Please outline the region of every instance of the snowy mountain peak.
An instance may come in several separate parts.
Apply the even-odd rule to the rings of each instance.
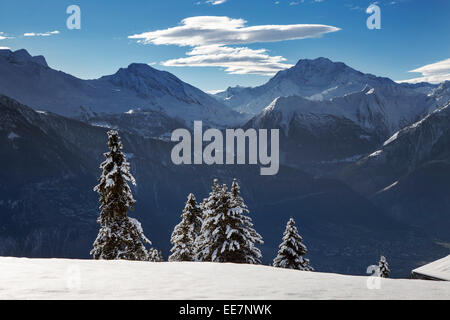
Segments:
[[[44,57],[42,56],[31,56],[28,52],[27,50],[23,49],[18,50],[14,52],[8,49],[2,49],[4,50],[0,50],[0,57],[2,57],[6,59],[12,63],[19,64],[25,64],[29,62],[35,63],[45,67],[49,67]]]
[[[165,75],[168,73],[152,68],[150,65],[142,63],[132,63],[126,68],[120,68],[114,75],[102,77],[107,78],[132,77],[132,76],[144,78],[150,78],[152,79],[161,76]]]
[[[24,49],[19,49],[19,50],[12,52],[13,56],[18,59],[25,60],[29,60],[33,57],[28,53],[28,51]]]
[[[131,63],[127,68],[123,68],[119,69],[118,73],[121,72],[125,72],[137,74],[147,77],[154,77],[155,75],[162,74],[169,74],[169,73],[155,69],[148,64],[142,63]]]
[[[32,62],[33,61],[45,67],[48,67],[48,65],[44,56],[40,55],[39,56],[35,56],[32,58]]]
[[[336,97],[341,97],[353,93],[358,93],[365,89],[367,85],[374,89],[369,95],[377,90],[388,91],[392,94],[406,94],[408,90],[412,92],[416,93],[413,89],[409,89],[398,84],[388,78],[378,77],[371,74],[365,74],[354,69],[341,62],[334,62],[329,59],[321,57],[313,60],[307,59],[302,59],[293,67],[289,69],[281,71],[264,85],[253,88],[229,88],[226,92],[217,94],[216,99],[239,111],[256,115],[272,102],[276,97],[300,96],[310,100],[319,101],[329,100]]]
[[[323,71],[333,69],[338,69],[343,70],[348,69],[356,72],[357,71],[349,67],[345,64],[341,62],[334,62],[327,58],[321,57],[314,59],[300,59],[297,63],[292,69],[298,71],[312,69],[319,70]]]
[[[315,59],[301,59],[297,62],[296,67],[298,67],[307,64],[325,64],[329,65],[334,63],[329,59],[324,57],[319,57]]]
[[[294,67],[280,72],[275,76],[273,80],[276,81],[280,79],[291,79],[295,81],[310,82],[314,83],[321,79],[325,79],[329,80],[336,75],[344,74],[349,75],[353,74],[358,75],[362,75],[362,73],[353,69],[341,62],[334,62],[327,58],[320,57],[316,59],[301,59]]]
[[[175,95],[184,93],[183,88],[185,84],[175,76],[167,72],[158,70],[153,68],[147,64],[139,63],[132,63],[126,68],[121,68],[114,74],[109,76],[105,76],[99,79],[108,81],[117,86],[137,92],[139,95],[147,97],[154,95],[160,96],[164,94],[168,94]]]
[[[147,64],[133,63],[126,68],[119,69],[115,74],[106,76],[93,80],[83,80],[48,67],[44,57],[40,56],[31,56],[25,49],[16,51],[6,50],[0,50],[0,92],[36,109],[51,111],[61,115],[85,119],[92,116],[102,116],[114,114],[121,114],[131,109],[137,109],[157,111],[179,122],[183,122],[189,125],[195,120],[203,120],[205,124],[221,126],[230,124],[237,125],[245,121],[240,114],[228,108],[206,93],[182,81],[168,72],[155,69]]]

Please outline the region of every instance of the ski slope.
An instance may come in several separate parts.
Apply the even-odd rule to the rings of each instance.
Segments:
[[[273,299],[426,299],[450,299],[450,282],[444,282],[413,280],[398,280],[340,275],[280,269],[264,266],[203,263],[163,263],[111,261],[45,259],[0,258],[0,299],[177,299],[225,299],[229,300],[252,299],[258,300]],[[371,287],[375,287],[373,281],[380,280],[380,289],[368,289],[368,279]]]

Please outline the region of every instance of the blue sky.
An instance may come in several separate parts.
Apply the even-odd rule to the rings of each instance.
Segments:
[[[324,56],[336,61],[342,61],[359,70],[399,80],[438,75],[442,81],[450,72],[450,0],[383,0],[375,2],[381,9],[381,30],[369,30],[366,26],[366,21],[369,16],[364,10],[374,1],[351,0],[227,0],[223,3],[214,5],[205,0],[70,0],[43,0],[39,1],[0,0],[0,47],[7,47],[13,50],[25,48],[33,55],[44,55],[51,67],[85,79],[90,79],[113,73],[133,62],[149,63],[156,68],[172,72],[183,80],[206,91],[217,90],[236,85],[253,86],[266,82],[274,72],[294,64],[300,59]],[[81,30],[69,30],[66,26],[66,7],[74,4],[81,8]],[[206,24],[209,29],[213,29],[207,36],[198,38],[197,28]],[[174,38],[179,26],[184,25],[182,36]],[[407,72],[418,68],[423,74]],[[203,16],[217,17],[212,19],[198,18]],[[300,33],[311,37],[302,39]],[[23,36],[33,32],[36,36]],[[52,34],[45,34],[52,31],[59,31]],[[323,25],[316,28],[310,25]]]

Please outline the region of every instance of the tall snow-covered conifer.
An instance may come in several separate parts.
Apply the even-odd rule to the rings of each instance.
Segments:
[[[173,246],[171,250],[172,254],[169,258],[169,261],[195,261],[196,247],[195,249],[196,240],[200,233],[202,222],[202,211],[200,207],[197,203],[194,195],[191,193],[188,197],[185,207],[181,216],[182,220],[175,228],[172,234],[171,241]]]
[[[207,252],[207,246],[209,246],[209,239],[206,239],[205,236],[206,233],[204,227],[205,220],[208,216],[212,215],[215,210],[220,194],[221,187],[219,183],[218,179],[214,179],[212,188],[208,198],[204,199],[200,206],[202,213],[202,226],[200,232],[195,241],[195,261],[207,261],[208,257],[206,256]]]
[[[309,265],[309,260],[303,257],[307,252],[307,248],[302,242],[302,238],[299,234],[297,228],[296,228],[294,219],[290,218],[283,236],[282,242],[279,246],[278,256],[274,259],[273,266],[276,267],[290,269],[295,269],[305,271],[311,271],[315,270]]]
[[[389,278],[390,272],[389,266],[386,258],[384,257],[386,256],[381,256],[379,263],[379,273],[380,277],[385,278]]]
[[[236,215],[240,215],[242,221],[240,225],[240,231],[241,236],[239,239],[241,249],[246,258],[246,263],[255,264],[261,264],[261,259],[262,255],[260,250],[254,244],[264,244],[263,240],[260,234],[257,233],[253,226],[252,219],[248,216],[249,212],[248,208],[244,202],[240,192],[240,187],[238,183],[237,179],[234,179],[232,185],[230,193],[230,206]]]
[[[135,203],[128,181],[135,186],[136,182],[130,171],[130,166],[121,150],[123,147],[117,131],[112,130],[108,132],[108,142],[109,152],[104,154],[106,160],[101,164],[102,174],[99,180],[99,184],[93,189],[99,194],[100,208],[100,215],[97,222],[102,226],[94,243],[91,253],[94,259],[111,260],[117,260],[119,259],[144,261],[148,259],[148,253],[145,247],[144,243],[151,244],[144,234],[140,223],[136,220],[127,216],[127,211],[132,210]]]
[[[237,183],[236,186],[237,197],[233,197],[232,192],[228,192],[226,184],[221,187],[216,179],[210,196],[204,203],[204,218],[201,231],[200,242],[198,249],[199,261],[237,263],[260,263],[261,256],[260,251],[253,245],[257,242],[262,244],[262,238],[252,228],[251,219],[242,214],[245,205],[239,193]]]

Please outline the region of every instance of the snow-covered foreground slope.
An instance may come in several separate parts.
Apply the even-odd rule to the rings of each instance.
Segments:
[[[155,263],[143,262],[41,259],[0,258],[0,299],[171,299],[284,299],[450,299],[450,282],[441,282],[414,280],[401,280],[381,279],[380,289],[368,289],[367,282],[371,278],[280,269],[264,266],[202,263]]]

